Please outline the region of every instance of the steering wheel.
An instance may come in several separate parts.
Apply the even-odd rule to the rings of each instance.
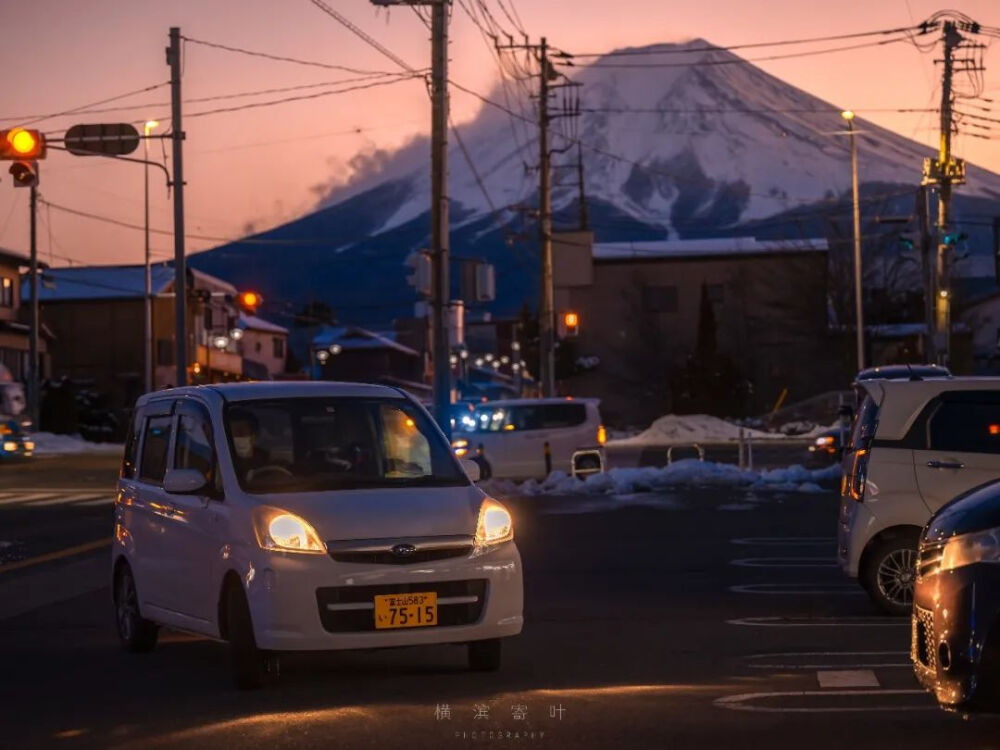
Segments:
[[[294,474],[284,466],[273,464],[264,466],[248,471],[247,476],[247,480],[256,480],[260,479],[262,475],[275,474],[293,479]]]

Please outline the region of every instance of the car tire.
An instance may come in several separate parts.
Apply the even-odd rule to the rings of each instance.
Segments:
[[[117,572],[114,583],[114,599],[116,626],[120,642],[125,650],[130,653],[148,653],[155,648],[158,637],[158,625],[142,617],[139,610],[137,590],[133,573],[128,563],[122,563]]]
[[[911,532],[900,533],[877,542],[866,556],[861,576],[862,583],[875,604],[886,613],[897,616],[906,616],[912,612],[913,590],[916,577],[916,566],[919,531],[915,530]]]
[[[252,690],[261,688],[264,684],[277,675],[277,657],[257,647],[250,610],[245,594],[240,586],[230,585],[226,591],[225,600],[232,679],[236,688],[242,690]]]
[[[468,643],[468,660],[469,668],[474,671],[489,672],[496,671],[500,668],[502,659],[502,643],[500,638],[476,641]]]

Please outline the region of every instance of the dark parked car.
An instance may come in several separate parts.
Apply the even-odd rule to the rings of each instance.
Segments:
[[[967,711],[1000,711],[1000,484],[1000,480],[977,488],[960,496],[940,509],[930,520],[920,540],[912,622],[911,656],[917,678],[925,688],[934,693],[942,706]]]

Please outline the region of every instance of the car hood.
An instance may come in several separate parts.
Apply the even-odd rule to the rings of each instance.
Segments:
[[[924,533],[924,539],[928,541],[938,541],[954,536],[1000,527],[1000,482],[993,481],[972,489],[962,494],[941,508],[930,520]]]
[[[352,540],[475,534],[480,506],[485,494],[474,485],[461,486],[383,489],[342,490],[327,492],[275,494],[259,498],[261,503],[293,512],[309,522],[323,540]]]

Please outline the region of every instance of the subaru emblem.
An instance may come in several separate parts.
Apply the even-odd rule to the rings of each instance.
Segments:
[[[406,543],[402,543],[394,546],[391,551],[394,556],[401,557],[408,557],[412,555],[416,552],[416,548],[414,545]]]

